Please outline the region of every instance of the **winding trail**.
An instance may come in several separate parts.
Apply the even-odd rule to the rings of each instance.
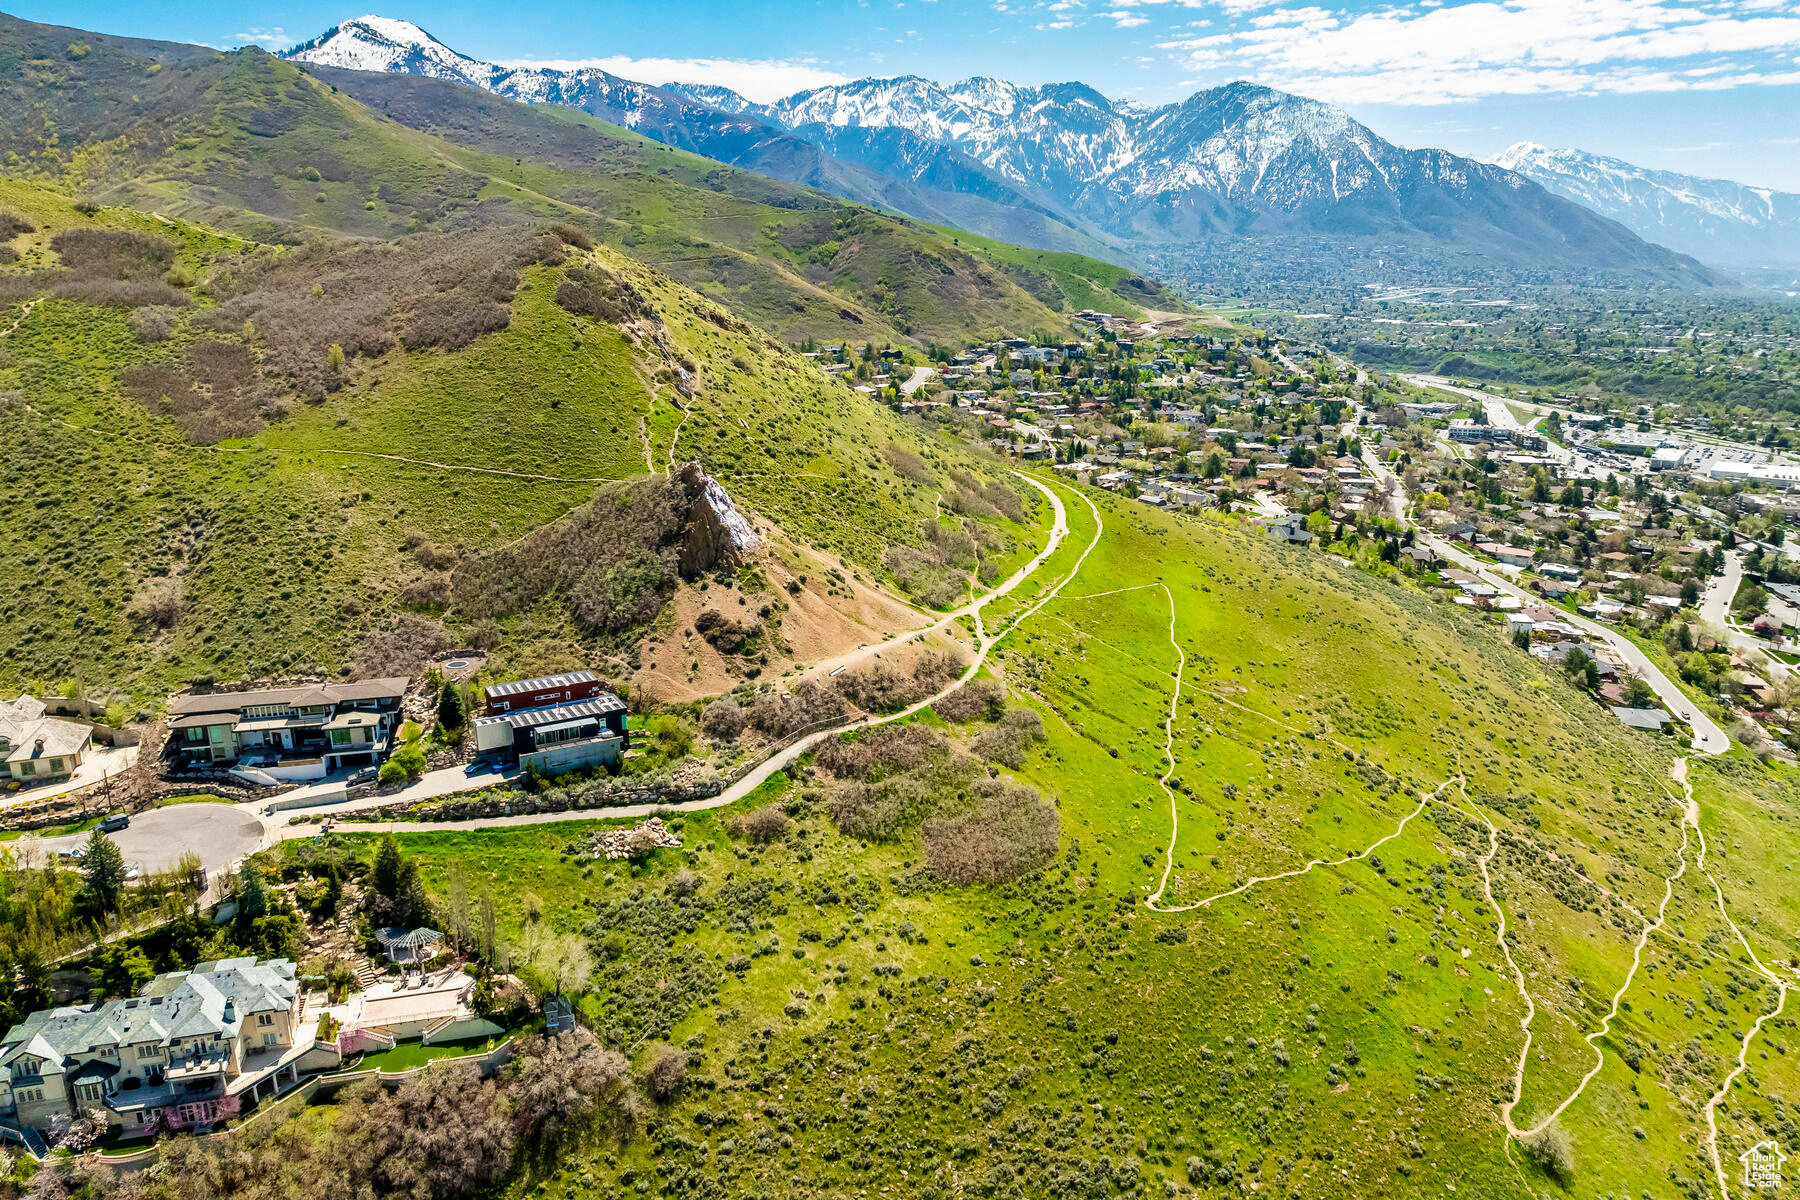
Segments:
[[[1581,1096],[1587,1086],[1603,1068],[1605,1060],[1604,1051],[1595,1041],[1607,1035],[1612,1021],[1617,1017],[1621,1003],[1641,964],[1643,951],[1651,934],[1662,928],[1675,883],[1687,872],[1689,864],[1687,853],[1690,829],[1698,832],[1698,808],[1691,805],[1684,812],[1681,824],[1682,840],[1678,854],[1679,865],[1674,872],[1665,878],[1665,892],[1654,919],[1644,925],[1634,946],[1632,964],[1624,980],[1613,995],[1610,1008],[1598,1027],[1585,1036],[1584,1040],[1596,1054],[1595,1064],[1568,1095],[1535,1125],[1524,1129],[1514,1122],[1513,1113],[1522,1096],[1526,1063],[1532,1039],[1528,1021],[1525,1027],[1526,1038],[1514,1076],[1513,1096],[1501,1107],[1501,1117],[1509,1137],[1518,1138],[1534,1136],[1547,1127]]]
[[[1736,1058],[1736,1064],[1708,1100],[1705,1109],[1707,1128],[1705,1140],[1714,1169],[1721,1196],[1726,1200],[1731,1196],[1728,1179],[1718,1142],[1717,1111],[1738,1077],[1747,1069],[1747,1057],[1754,1039],[1767,1021],[1780,1015],[1785,1007],[1789,983],[1764,964],[1738,926],[1728,914],[1722,890],[1717,880],[1705,866],[1707,846],[1699,824],[1699,807],[1688,778],[1686,759],[1677,759],[1671,774],[1682,787],[1686,811],[1698,835],[1700,844],[1697,865],[1713,889],[1719,915],[1735,936],[1748,959],[1764,979],[1774,984],[1777,990],[1776,1004],[1772,1009],[1759,1015],[1744,1036]]]
[[[1059,595],[1077,577],[1104,534],[1104,522],[1092,500],[1077,490],[1074,494],[1086,504],[1095,522],[1094,534],[1068,573],[997,631],[988,633],[981,621],[981,609],[1012,591],[1039,572],[1069,533],[1065,507],[1055,491],[1031,476],[1014,473],[1046,495],[1055,515],[1051,539],[1043,550],[1009,579],[957,611],[924,628],[909,630],[865,651],[896,647],[965,615],[973,615],[978,631],[976,653],[961,675],[934,694],[891,714],[861,718],[810,733],[768,757],[717,796],[683,803],[625,806],[604,809],[522,814],[457,822],[358,822],[345,833],[420,833],[466,831],[571,821],[628,819],[669,812],[693,812],[725,807],[746,797],[765,781],[826,738],[905,719],[934,704],[973,679],[997,645]],[[294,815],[329,817],[407,799],[405,793],[267,814],[265,844],[317,835],[317,825],[284,823]]]
[[[1161,903],[1173,872],[1173,856],[1179,837],[1178,797],[1169,784],[1176,766],[1173,750],[1173,727],[1176,719],[1186,665],[1185,653],[1176,636],[1176,612],[1172,594],[1166,584],[1158,583],[1089,594],[1078,599],[1086,599],[1160,587],[1169,603],[1169,638],[1179,660],[1168,715],[1165,721],[1165,770],[1157,782],[1169,799],[1171,822],[1170,838],[1165,851],[1165,865],[1156,889],[1144,902],[1146,907],[1161,913],[1181,913],[1209,907],[1215,902],[1244,893],[1261,884],[1303,876],[1318,867],[1339,866],[1365,858],[1384,844],[1401,835],[1412,820],[1446,788],[1454,784],[1461,786],[1464,777],[1458,775],[1444,782],[1433,792],[1420,793],[1419,804],[1400,821],[1394,830],[1363,849],[1333,860],[1313,859],[1299,867],[1267,876],[1255,876],[1232,888],[1187,904],[1169,905]],[[1328,738],[1333,745],[1346,750],[1351,748]]]
[[[25,303],[20,314],[13,323],[0,333],[0,337],[6,337],[13,333],[31,313],[41,298],[33,298]]]

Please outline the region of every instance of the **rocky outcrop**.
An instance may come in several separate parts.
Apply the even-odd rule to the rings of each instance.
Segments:
[[[704,472],[699,462],[690,460],[678,470],[677,479],[689,504],[688,523],[679,557],[679,569],[684,576],[692,576],[721,565],[734,566],[747,561],[760,546],[760,539],[747,519],[738,511],[724,488]]]

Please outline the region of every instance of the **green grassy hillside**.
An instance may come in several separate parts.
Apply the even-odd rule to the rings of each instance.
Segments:
[[[0,677],[15,687],[67,681],[148,701],[189,678],[331,673],[356,663],[360,646],[409,611],[445,622],[452,637],[471,632],[442,589],[455,564],[520,539],[587,502],[598,486],[699,458],[751,513],[799,541],[878,574],[888,545],[917,539],[953,469],[991,477],[996,469],[953,445],[936,445],[745,322],[609,248],[546,243],[536,225],[423,235],[391,248],[352,245],[281,249],[114,207],[84,215],[68,197],[38,185],[0,179],[0,206],[33,228],[7,243],[16,261],[0,275],[0,429],[12,453],[0,478],[14,531],[0,551]],[[168,278],[138,282],[172,303],[136,309],[102,303],[120,283],[71,269],[54,247],[70,231],[134,236],[169,249]],[[411,289],[440,264],[499,263],[515,275],[509,301]],[[614,281],[637,297],[638,311],[611,324],[559,304],[558,290],[575,278]],[[513,639],[564,656],[595,638],[552,608],[506,618]],[[881,451],[897,443],[920,463],[900,474]],[[506,324],[456,344],[496,309]],[[153,615],[172,596],[176,618]]]
[[[957,888],[935,873],[930,819],[843,833],[862,786],[820,754],[792,781],[781,775],[737,809],[682,817],[683,846],[640,866],[581,860],[588,823],[403,839],[439,895],[453,873],[503,899],[501,925],[520,935],[539,905],[550,927],[583,932],[605,961],[583,1006],[594,1028],[647,1063],[664,1043],[687,1051],[688,1085],[679,1100],[647,1111],[640,1137],[526,1171],[514,1194],[578,1197],[646,1185],[663,1195],[804,1196],[886,1187],[904,1195],[1659,1196],[1714,1194],[1705,1114],[1745,1039],[1751,1064],[1715,1111],[1725,1164],[1761,1135],[1791,1141],[1791,1018],[1772,1011],[1794,955],[1792,771],[1737,758],[1694,766],[1708,853],[1685,841],[1666,744],[1632,733],[1475,618],[1239,529],[1175,520],[1097,495],[1106,532],[1061,596],[1022,620],[991,662],[1013,705],[1037,713],[1045,735],[1010,767],[994,756],[989,726],[922,718],[881,769],[956,807],[954,753],[967,752],[1055,805],[1062,832],[1047,866],[1010,883]],[[1532,1041],[1512,1113],[1521,1128],[1554,1111],[1572,1150],[1559,1177],[1501,1132],[1529,1019]],[[1096,532],[1084,503],[1066,492],[1076,530],[1047,572],[1061,579]],[[773,842],[747,839],[738,816],[764,804],[782,808],[792,825]],[[1662,924],[1636,949],[1681,864]]]
[[[1057,272],[1016,264],[1003,269],[956,246],[951,234],[674,150],[571,110],[517,104],[444,81],[324,70],[318,77],[252,49],[225,55],[199,48],[100,37],[0,16],[0,105],[19,116],[0,127],[0,154],[11,168],[114,203],[193,219],[265,241],[290,240],[322,231],[381,237],[439,228],[499,209],[574,222],[609,244],[720,301],[779,337],[908,342],[1066,329],[1068,315],[1092,301],[1091,283],[1068,296],[1058,280],[1130,275],[1076,255],[1055,256],[1083,266]],[[1110,305],[1124,310],[1162,293],[1152,285],[1121,288]]]

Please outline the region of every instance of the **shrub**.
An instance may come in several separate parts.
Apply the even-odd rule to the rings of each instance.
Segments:
[[[733,699],[726,697],[713,702],[706,707],[701,716],[701,727],[706,736],[715,742],[734,742],[741,734],[746,722],[744,711]]]
[[[1522,1148],[1529,1159],[1541,1169],[1565,1184],[1572,1179],[1576,1167],[1569,1137],[1558,1121],[1552,1120],[1535,1133],[1520,1138]]]
[[[923,826],[927,862],[933,873],[951,884],[998,883],[1016,879],[1047,864],[1055,854],[1060,834],[1060,817],[1054,808],[1043,802],[1034,788],[984,779],[976,784],[974,806],[960,815],[931,818]]]
[[[752,708],[749,719],[752,726],[773,737],[780,738],[800,730],[824,723],[840,721],[845,717],[845,707],[837,693],[810,680],[802,680],[786,698],[770,695],[761,696]]]
[[[179,578],[159,577],[146,581],[127,608],[127,615],[135,624],[147,629],[166,630],[173,628],[179,620],[183,607],[183,589]]]
[[[891,723],[863,731],[858,736],[833,738],[825,741],[815,755],[815,763],[821,769],[838,778],[872,782],[886,776],[906,772],[947,751],[948,742],[941,733],[925,725]]]
[[[596,246],[593,238],[585,231],[575,226],[564,223],[551,225],[549,232],[564,243],[585,250],[592,250]]]
[[[659,1103],[666,1104],[677,1098],[685,1085],[688,1057],[685,1053],[673,1047],[665,1046],[657,1049],[644,1077],[644,1085],[651,1098]]]
[[[66,230],[55,235],[50,242],[66,269],[79,275],[119,280],[158,278],[174,264],[174,247],[164,240],[121,231],[85,228]]]
[[[934,701],[931,706],[932,711],[945,720],[956,725],[977,720],[998,721],[1006,712],[1004,690],[996,681],[978,679],[967,684]]]
[[[1014,770],[1020,769],[1033,745],[1045,737],[1042,719],[1035,710],[1020,708],[1007,711],[1001,721],[978,735],[972,745],[973,750],[983,758],[1000,763]]]
[[[789,828],[789,820],[778,806],[767,805],[735,819],[732,826],[734,832],[757,844],[768,844],[785,838]]]
[[[562,598],[581,623],[595,632],[612,632],[645,624],[657,615],[679,579],[679,550],[686,525],[687,501],[679,482],[666,476],[653,476],[599,486],[589,504],[565,520],[538,530],[516,545],[462,561],[451,576],[456,603],[469,617],[488,618],[524,611],[550,595]]]
[[[24,217],[6,210],[0,210],[0,242],[9,241],[23,234],[35,232],[37,228]]]
[[[135,309],[130,315],[129,320],[135,334],[141,341],[152,343],[167,340],[173,332],[175,320],[172,308],[157,306],[149,306]]]
[[[557,303],[568,311],[589,316],[609,324],[619,325],[638,319],[655,319],[656,313],[650,302],[627,281],[618,276],[599,268],[577,268],[568,270],[556,293]]]
[[[378,777],[380,782],[387,783],[415,779],[424,773],[427,764],[423,749],[416,742],[407,744],[394,751],[381,766]]]
[[[450,647],[451,640],[441,625],[427,618],[409,614],[401,616],[392,628],[384,631],[373,631],[364,638],[355,657],[353,671],[362,678],[416,675],[428,658]]]

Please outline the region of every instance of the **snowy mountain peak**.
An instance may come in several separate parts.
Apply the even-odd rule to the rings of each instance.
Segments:
[[[715,84],[687,83],[655,87],[619,79],[596,69],[511,68],[468,58],[408,21],[369,15],[344,22],[283,57],[323,66],[456,80],[518,101],[570,106],[708,156],[898,207],[921,206],[936,219],[992,223],[979,231],[1026,239],[1045,230],[1041,218],[1090,238],[1173,246],[1271,233],[1356,239],[1390,237],[1463,248],[1475,242],[1535,261],[1668,262],[1615,227],[1544,191],[1516,173],[1440,151],[1410,151],[1387,142],[1334,106],[1243,80],[1204,90],[1179,103],[1152,107],[1117,101],[1078,81],[1031,87],[980,75],[947,85],[914,75],[863,79],[803,91],[765,106]]]
[[[479,86],[489,86],[502,69],[461,55],[412,22],[375,15],[365,15],[339,24],[313,40],[284,52],[281,57],[314,64],[353,70],[414,74],[459,80]]]
[[[1644,237],[1707,261],[1740,266],[1790,266],[1800,261],[1800,196],[1726,181],[1640,167],[1629,162],[1576,149],[1558,149],[1521,141],[1494,158],[1495,165],[1520,173],[1548,189],[1621,222]]]

